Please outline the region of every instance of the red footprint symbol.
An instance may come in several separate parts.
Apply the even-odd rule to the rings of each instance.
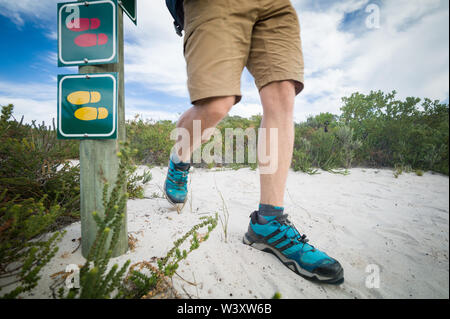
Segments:
[[[92,33],[86,33],[80,35],[76,37],[74,41],[77,46],[82,47],[90,47],[98,45],[105,45],[108,41],[108,36],[103,33],[98,34]],[[79,18],[81,19],[76,19],[66,26],[70,30],[76,32],[81,32],[89,30],[94,30],[99,28],[101,23],[98,18],[91,18],[93,19],[85,18]]]

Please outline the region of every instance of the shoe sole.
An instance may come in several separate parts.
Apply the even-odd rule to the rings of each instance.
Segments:
[[[187,201],[187,195],[185,201],[182,203],[177,203],[173,202],[167,194],[165,189],[164,187],[163,192],[165,197],[169,203],[175,207],[180,214],[181,211],[184,207]]]
[[[275,249],[271,246],[263,243],[251,242],[245,234],[243,238],[243,243],[261,251],[275,255],[284,265],[292,271],[308,280],[315,281],[322,283],[325,283],[338,285],[344,283],[343,268],[338,275],[332,278],[328,277],[321,276],[312,273],[300,267],[296,261],[285,257],[282,253]]]

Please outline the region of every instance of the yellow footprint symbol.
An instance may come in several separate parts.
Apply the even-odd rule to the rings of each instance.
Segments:
[[[74,116],[78,119],[84,121],[100,120],[108,117],[108,110],[103,107],[95,108],[97,107],[82,107],[75,112]],[[94,91],[77,91],[68,95],[67,99],[71,104],[78,105],[82,105],[90,103],[96,103],[100,102],[101,98],[101,93]]]

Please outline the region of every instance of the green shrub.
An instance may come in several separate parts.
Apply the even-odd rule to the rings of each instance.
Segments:
[[[170,133],[176,128],[176,124],[170,121],[145,121],[141,118],[137,117],[131,121],[127,121],[127,132],[129,144],[138,149],[135,157],[136,162],[143,164],[157,165],[166,166],[172,149],[175,143],[170,137]],[[225,164],[225,141],[227,128],[238,129],[242,129],[241,136],[249,128],[256,128],[256,139],[262,116],[254,116],[249,119],[242,118],[238,116],[232,117],[226,117],[217,127],[221,134],[222,138],[222,163],[218,166],[229,166]],[[236,147],[236,137],[233,138],[233,150],[232,150],[234,161],[240,154],[245,160],[237,166],[233,163],[229,165],[235,167],[239,167],[251,165],[254,167],[256,163],[249,163],[248,138],[244,136],[244,145],[242,149]],[[193,166],[198,167],[212,168],[218,163],[207,163],[203,162],[197,163]],[[204,143],[200,151],[202,152],[208,143]]]
[[[191,252],[199,248],[201,242],[206,241],[217,225],[218,218],[217,213],[215,217],[201,217],[202,222],[192,228],[180,238],[175,241],[173,246],[164,257],[157,260],[157,268],[149,262],[144,261],[136,264],[131,267],[120,294],[120,298],[146,298],[153,298],[159,293],[163,293],[172,288],[167,279],[172,278],[179,266],[179,262],[187,258]],[[207,232],[201,236],[198,234],[198,230],[207,227]],[[149,275],[135,269],[138,265],[140,269],[146,268],[149,272]],[[182,248],[187,242],[189,247]]]
[[[356,153],[362,146],[362,142],[354,138],[354,130],[347,126],[340,126],[333,130],[337,142],[340,155],[340,162],[341,160],[340,166],[346,168],[351,168]]]
[[[176,127],[175,123],[168,121],[145,121],[141,118],[137,117],[131,121],[127,121],[127,134],[130,145],[137,149],[137,152],[134,158],[135,158],[137,162],[145,164],[160,165],[164,166],[167,165],[171,149],[175,143],[170,138],[170,133]]]
[[[318,170],[313,168],[320,168],[327,171],[338,173],[337,169],[346,168],[351,167],[356,152],[361,146],[361,142],[354,139],[353,130],[348,127],[335,123],[327,129],[327,133],[323,128],[308,128],[308,124],[296,126],[296,135],[294,145],[294,151],[292,163],[292,167],[296,171],[300,170],[309,174],[316,174]],[[313,122],[311,116],[308,121]]]
[[[306,121],[305,126],[313,128],[317,130],[317,129],[321,129],[325,132],[335,127],[338,123],[338,116],[328,112],[326,113],[320,113],[319,115],[315,116],[309,116]]]
[[[39,274],[42,269],[58,251],[57,242],[62,238],[62,233],[56,232],[47,239],[43,238],[45,233],[50,231],[56,220],[62,213],[59,206],[52,206],[49,210],[44,206],[45,198],[37,202],[33,199],[21,200],[19,202],[17,198],[7,201],[5,199],[7,190],[4,190],[0,195],[0,291],[5,288],[17,283],[16,288],[1,297],[4,298],[15,298],[24,293],[34,288],[40,278]]]
[[[76,298],[89,299],[122,298],[137,298],[150,297],[161,290],[163,285],[168,285],[167,278],[172,278],[179,266],[179,262],[184,259],[194,250],[198,248],[201,242],[207,240],[212,230],[216,227],[218,217],[202,217],[203,222],[195,226],[182,237],[176,241],[165,257],[158,260],[158,269],[147,262],[142,262],[131,266],[127,276],[125,276],[130,264],[129,259],[120,268],[116,263],[108,270],[108,266],[125,218],[124,211],[129,194],[119,195],[124,186],[124,181],[129,180],[129,176],[134,171],[130,169],[134,152],[130,150],[129,144],[125,143],[119,155],[120,159],[119,171],[114,188],[108,198],[108,184],[104,184],[103,195],[103,204],[106,212],[102,218],[94,211],[93,216],[97,226],[97,235],[86,259],[86,263],[80,270],[80,288],[72,288],[66,293],[63,286],[59,290],[59,296],[71,299]],[[150,276],[135,269],[139,265],[143,265],[150,270]],[[201,238],[197,232],[206,226],[208,230]],[[182,245],[191,237],[189,248],[181,250]]]
[[[152,176],[151,172],[146,170],[142,174],[142,175],[135,174],[136,170],[137,170],[137,166],[132,166],[129,170],[127,185],[127,193],[129,194],[129,198],[131,199],[135,198],[139,199],[143,199],[144,197],[144,188],[143,186],[149,182],[152,178]]]
[[[37,201],[43,199],[44,206],[48,209],[55,205],[59,205],[64,213],[60,217],[59,223],[65,224],[79,218],[79,166],[70,165],[67,161],[73,154],[73,142],[57,141],[55,129],[46,128],[44,124],[36,126],[33,121],[33,125],[26,125],[11,119],[12,117],[13,105],[2,107],[2,114],[0,120],[0,193],[6,189],[5,200],[7,201],[13,198],[17,201],[33,198]]]
[[[340,121],[354,129],[355,138],[362,141],[361,147],[356,154],[357,163],[361,165],[393,167],[397,164],[410,166],[417,169],[431,170],[448,175],[449,155],[449,106],[438,101],[424,100],[410,97],[403,101],[397,100],[395,91],[388,94],[379,91],[372,92],[368,95],[357,93],[343,99],[342,115]]]
[[[313,162],[311,148],[311,142],[306,139],[299,136],[299,139],[295,146],[293,156],[292,162],[292,166],[294,171],[301,171],[312,175],[317,173],[317,170],[312,168]]]

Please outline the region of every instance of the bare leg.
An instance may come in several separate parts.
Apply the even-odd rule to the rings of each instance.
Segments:
[[[178,153],[179,159],[183,162],[190,162],[190,158],[194,150],[200,147],[202,143],[209,140],[208,136],[202,140],[201,136],[195,136],[194,135],[194,121],[201,121],[201,135],[203,135],[204,130],[211,128],[215,128],[220,121],[228,114],[235,102],[235,96],[230,96],[228,97],[221,97],[206,99],[198,102],[181,116],[177,124],[177,128],[181,128],[185,129],[189,132],[190,140],[189,151],[181,153],[181,148]]]
[[[274,174],[260,174],[261,194],[260,204],[263,204],[283,207],[286,182],[292,159],[294,139],[294,127],[293,116],[295,93],[295,87],[293,81],[281,81],[272,83],[262,88],[260,92],[261,100],[263,106],[264,114],[261,127],[266,128],[267,136],[265,139],[260,139],[260,143],[257,147],[262,148],[262,143],[266,143],[266,150],[270,150],[270,128],[278,128],[278,166]]]

